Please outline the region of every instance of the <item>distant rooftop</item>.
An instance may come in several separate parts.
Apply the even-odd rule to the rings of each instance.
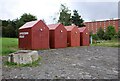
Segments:
[[[104,21],[113,20],[120,20],[120,18],[112,18],[108,19],[101,19],[90,21],[84,21],[87,22],[97,22],[102,21],[100,22]]]

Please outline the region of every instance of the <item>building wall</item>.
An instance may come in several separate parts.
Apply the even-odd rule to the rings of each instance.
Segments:
[[[67,47],[67,31],[63,25],[61,24],[56,28],[55,33],[55,48],[63,48]]]
[[[45,49],[49,48],[49,30],[47,26],[46,26],[44,22],[40,21],[38,22],[32,27],[30,27],[22,29],[19,30],[19,48],[24,49]]]
[[[50,30],[50,43],[49,41],[50,45],[50,48],[63,48],[67,47],[67,30],[65,28],[61,23],[56,29],[52,30]]]
[[[67,46],[70,47],[71,45],[71,31],[67,31]]]
[[[50,30],[49,33],[49,37],[50,35],[49,40],[50,48],[55,48],[55,31],[54,30]]]
[[[79,31],[77,27],[74,27],[71,32],[71,44],[69,44],[73,47],[76,46],[80,46],[80,38]]]
[[[33,28],[32,26],[32,49],[45,49],[49,48],[49,31],[48,27],[43,23],[45,22],[40,21],[42,22],[38,22]]]
[[[110,25],[115,27],[116,32],[118,32],[118,30],[119,26],[117,25],[120,23],[120,19],[116,19],[114,20],[110,20],[100,21],[86,22],[85,23],[86,26],[89,32],[94,32],[92,33],[96,34],[99,28],[102,27],[103,30],[106,31],[107,27],[110,26]],[[118,22],[119,22],[119,23],[118,23]]]
[[[19,42],[19,48],[22,49],[32,49],[32,45],[31,42],[32,44],[31,37],[32,37],[31,30],[30,28],[26,29],[23,29],[19,30],[19,37],[18,42],[19,40],[18,44]]]
[[[80,32],[80,38],[81,36],[80,40],[81,42],[80,41],[80,46],[89,46],[89,39],[90,41],[88,30],[86,29],[85,28],[84,32]]]

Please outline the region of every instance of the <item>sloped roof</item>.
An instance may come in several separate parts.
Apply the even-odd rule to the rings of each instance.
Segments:
[[[21,29],[30,28],[34,26],[36,23],[40,21],[41,20],[37,20],[35,21],[31,21],[26,23],[22,26],[18,29]]]
[[[72,26],[65,26],[65,27],[67,31],[71,31],[75,26],[74,25]]]
[[[85,27],[80,27],[82,28],[78,28],[80,32],[82,32],[87,28]]]
[[[47,25],[50,30],[53,30],[57,28],[60,24],[61,23],[56,23],[58,24],[51,24]]]

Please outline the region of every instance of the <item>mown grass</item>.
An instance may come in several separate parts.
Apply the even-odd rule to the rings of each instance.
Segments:
[[[18,39],[16,38],[0,38],[0,55],[7,55],[14,52],[18,50]],[[118,39],[112,39],[114,40],[109,40],[99,43],[94,43],[90,45],[92,46],[101,46],[114,47],[120,47],[120,42],[119,44]],[[1,49],[2,49],[2,50],[1,51]]]
[[[111,39],[113,40],[109,40],[98,43],[94,43],[90,45],[92,46],[99,46],[112,47],[116,47],[120,48],[120,43],[118,39]]]
[[[7,55],[18,50],[18,39],[16,38],[0,38],[0,43],[2,40],[2,48],[1,46],[2,51],[2,55]]]

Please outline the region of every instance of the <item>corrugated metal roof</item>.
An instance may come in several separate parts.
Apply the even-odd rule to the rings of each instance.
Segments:
[[[80,32],[82,32],[87,28],[85,27],[80,27],[82,28],[78,28]]]
[[[31,21],[26,23],[22,26],[18,29],[21,29],[30,28],[34,26],[36,23],[40,21],[41,20],[37,20],[35,21]]]
[[[59,23],[57,24],[49,24],[48,27],[50,30],[54,30],[61,24]]]
[[[65,26],[65,27],[67,31],[71,31],[75,26],[74,25],[72,26]]]

